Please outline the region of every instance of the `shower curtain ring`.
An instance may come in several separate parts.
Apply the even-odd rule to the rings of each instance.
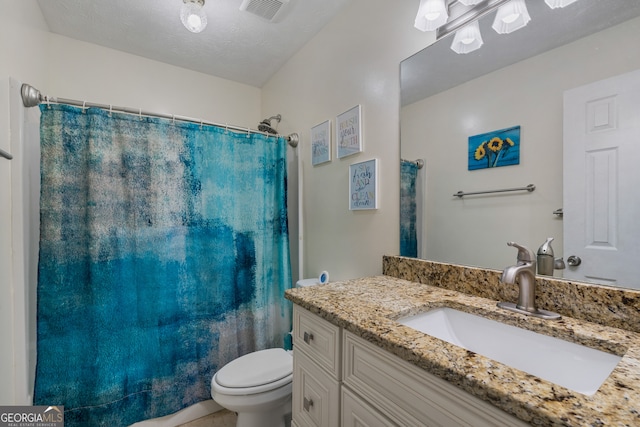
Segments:
[[[250,138],[251,131],[249,127],[247,129],[247,138]]]
[[[172,114],[172,125],[175,125],[175,116],[176,115]]]
[[[86,114],[86,101],[83,101],[82,110],[83,115],[85,112]]]
[[[203,119],[201,119],[200,122],[200,128],[202,131],[203,127]]]
[[[143,120],[142,115],[142,111],[140,107],[139,110],[139,120],[141,121]]]
[[[109,108],[109,117],[113,116],[112,115],[112,106],[110,103]]]

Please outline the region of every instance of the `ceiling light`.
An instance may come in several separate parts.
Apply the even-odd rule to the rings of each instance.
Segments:
[[[469,53],[478,49],[483,45],[483,42],[480,31],[478,21],[476,20],[456,31],[451,47],[452,50],[459,54],[464,54]]]
[[[479,3],[484,0],[458,0],[460,3],[466,6],[470,6],[475,5]]]
[[[573,3],[578,0],[545,0],[546,4],[551,8],[553,9],[558,8],[562,8],[569,5]]]
[[[414,27],[422,31],[433,31],[447,22],[448,16],[447,6],[445,0],[421,0],[418,12],[416,17]]]
[[[492,27],[498,34],[506,34],[517,30],[527,25],[527,24],[531,19],[527,10],[526,5],[524,0],[512,0],[507,3],[499,7],[494,21]]]
[[[207,25],[207,17],[203,9],[205,1],[203,0],[183,0],[184,3],[181,8],[180,17],[183,24],[188,30],[194,33],[198,33],[204,30]]]

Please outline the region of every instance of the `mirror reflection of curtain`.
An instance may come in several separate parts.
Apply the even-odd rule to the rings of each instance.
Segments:
[[[286,140],[257,134],[237,133],[210,126],[164,120],[61,105],[41,105],[41,226],[37,316],[38,320],[37,365],[34,403],[40,405],[65,405],[65,426],[124,425],[165,415],[210,398],[210,380],[217,369],[237,357],[255,350],[282,346],[291,325],[290,306],[282,295],[291,284],[286,205]]]
[[[418,255],[416,224],[417,219],[416,204],[416,182],[418,174],[418,168],[415,162],[401,160],[400,206],[400,256],[417,257]]]

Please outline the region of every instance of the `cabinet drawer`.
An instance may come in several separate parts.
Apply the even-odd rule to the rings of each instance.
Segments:
[[[398,427],[393,423],[345,387],[342,387],[342,398],[341,402],[342,410],[341,427]]]
[[[292,416],[294,423],[301,427],[334,427],[339,425],[340,386],[338,381],[329,376],[301,351],[294,350],[293,380],[292,395]]]
[[[341,352],[341,329],[318,316],[298,306],[294,306],[293,315],[293,345],[296,350],[300,350],[305,353],[337,380],[340,380]]]
[[[402,426],[410,427],[439,426],[444,427],[455,426],[492,427],[501,426],[505,427],[526,426],[527,424],[494,406],[423,370],[364,340],[349,332],[344,333],[344,383],[390,419]]]

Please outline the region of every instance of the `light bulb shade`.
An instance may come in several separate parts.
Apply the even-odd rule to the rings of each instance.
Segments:
[[[466,6],[471,6],[475,5],[479,3],[484,0],[458,0],[460,3]]]
[[[204,30],[207,25],[207,17],[203,9],[204,4],[204,0],[183,0],[184,2],[181,9],[180,15],[181,21],[188,30],[194,33],[198,33]]]
[[[451,47],[452,50],[459,54],[464,54],[469,53],[478,49],[483,45],[483,42],[480,31],[478,22],[477,20],[468,24],[462,28],[456,31]]]
[[[448,12],[445,0],[421,0],[418,12],[415,20],[414,27],[422,31],[433,31],[446,23],[448,19]]]
[[[498,34],[505,34],[510,33],[524,27],[531,19],[524,0],[510,0],[510,1],[499,7],[494,20],[492,27]]]
[[[563,8],[573,3],[578,0],[545,0],[545,2],[549,7],[553,9],[558,8]]]

